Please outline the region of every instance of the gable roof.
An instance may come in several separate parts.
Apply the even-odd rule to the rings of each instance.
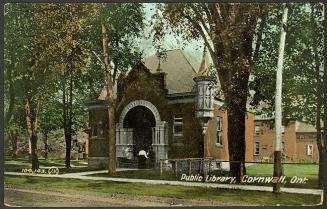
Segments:
[[[166,87],[168,91],[168,94],[192,92],[195,85],[193,78],[196,77],[196,72],[192,64],[190,64],[194,62],[188,60],[182,50],[179,49],[171,50],[166,51],[166,59],[162,59],[160,65],[161,72],[166,72]],[[157,71],[159,61],[156,55],[152,55],[144,60],[145,66],[149,69],[151,73],[156,73]]]
[[[316,130],[315,126],[311,125],[311,124],[299,121],[296,121],[296,132],[299,133],[315,133],[317,132],[317,128]],[[322,129],[323,127],[323,122],[322,124]]]

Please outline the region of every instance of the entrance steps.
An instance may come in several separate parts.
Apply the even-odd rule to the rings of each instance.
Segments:
[[[120,168],[138,168],[138,159],[133,159],[121,158],[117,158],[117,167]]]

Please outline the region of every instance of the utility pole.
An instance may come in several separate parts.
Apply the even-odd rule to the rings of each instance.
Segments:
[[[286,26],[288,10],[288,9],[285,3],[283,12],[281,32],[279,48],[279,53],[278,58],[276,78],[276,85],[275,108],[275,128],[276,132],[275,136],[274,157],[274,169],[273,176],[276,177],[281,177],[282,175],[282,119],[282,106],[281,108],[282,100],[282,77],[283,59],[285,42],[286,34]],[[280,183],[277,181],[278,182],[273,184],[273,192],[276,193],[280,192]]]

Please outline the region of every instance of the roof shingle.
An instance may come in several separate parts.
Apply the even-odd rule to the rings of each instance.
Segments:
[[[161,72],[167,73],[166,80],[166,87],[168,90],[168,94],[192,92],[195,84],[192,78],[196,77],[196,72],[194,67],[184,54],[182,50],[178,49],[166,51],[166,55],[167,55],[165,60],[161,60],[160,66]],[[145,66],[149,69],[151,73],[156,73],[157,71],[159,61],[156,55],[153,55],[144,60]]]

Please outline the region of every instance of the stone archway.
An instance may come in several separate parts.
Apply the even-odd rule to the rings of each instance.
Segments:
[[[157,125],[161,123],[162,123],[159,112],[155,106],[150,102],[145,100],[137,100],[130,102],[123,110],[120,115],[119,120],[119,127],[123,127],[123,123],[126,116],[129,111],[133,108],[137,106],[143,106],[149,109],[153,114],[155,118],[156,124]]]
[[[133,148],[135,144],[133,142],[133,128],[124,127],[124,121],[128,113],[135,107],[141,106],[145,107],[151,111],[155,120],[155,127],[152,128],[152,147],[155,154],[155,165],[159,165],[160,159],[164,159],[168,158],[167,150],[168,140],[168,126],[166,122],[161,120],[160,114],[156,107],[150,102],[145,100],[136,100],[131,102],[127,105],[125,107],[122,111],[119,118],[119,122],[116,126],[116,154],[117,158],[123,158],[132,159]]]

